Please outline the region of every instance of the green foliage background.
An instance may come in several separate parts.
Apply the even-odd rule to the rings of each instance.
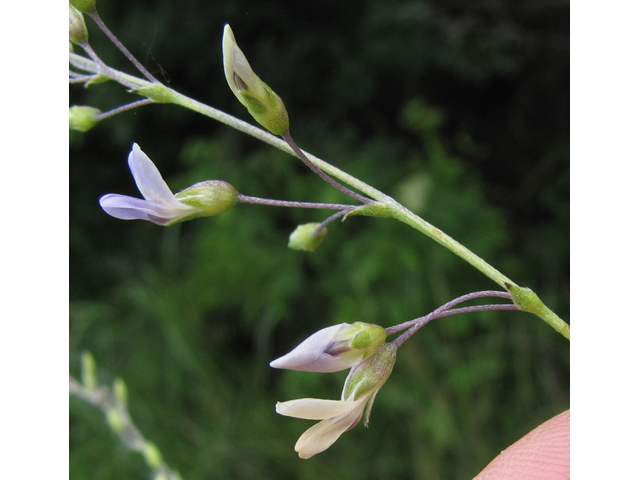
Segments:
[[[97,199],[108,192],[138,195],[125,162],[132,142],[137,142],[159,167],[174,192],[203,179],[225,179],[246,195],[305,201],[346,202],[345,198],[318,179],[295,158],[189,111],[170,105],[153,105],[109,119],[90,132],[70,135],[70,296],[70,372],[77,376],[81,351],[94,353],[102,382],[121,376],[128,384],[132,417],[145,436],[159,446],[168,464],[188,479],[467,479],[478,473],[495,455],[538,424],[569,407],[569,343],[536,317],[520,312],[489,312],[437,320],[402,346],[393,375],[377,397],[368,430],[359,425],[327,451],[305,462],[292,451],[297,438],[313,422],[277,416],[274,402],[306,397],[338,399],[346,373],[322,374],[270,370],[268,363],[320,328],[342,322],[364,321],[389,326],[421,316],[462,293],[497,288],[490,280],[424,236],[393,220],[357,217],[332,225],[323,245],[312,254],[286,249],[289,234],[298,224],[323,220],[330,213],[241,205],[221,215],[168,228],[113,219],[100,210]],[[292,121],[291,132],[302,147],[398,199],[522,285],[531,287],[567,322],[569,305],[568,158],[568,3],[542,4],[534,1],[508,2],[381,1],[155,1],[98,3],[100,13],[114,32],[153,73],[181,92],[249,121],[250,117],[227,88],[222,69],[220,40],[224,23],[231,23],[238,41],[256,71],[285,101]],[[72,479],[149,478],[142,458],[124,449],[96,409],[70,397],[70,470]],[[136,99],[115,84],[71,88],[71,104],[88,104],[106,110]],[[88,19],[92,46],[109,65],[134,72]]]

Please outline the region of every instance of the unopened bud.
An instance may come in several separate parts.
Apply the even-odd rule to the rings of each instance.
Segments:
[[[86,351],[82,353],[81,364],[81,376],[83,385],[86,390],[93,392],[97,387],[96,368],[96,364],[94,358],[90,352]]]
[[[271,362],[270,367],[277,368],[304,371],[327,372],[333,372],[346,369],[358,364],[373,354],[383,343],[386,338],[386,332],[384,328],[377,325],[359,322],[352,324],[345,323],[322,329],[309,337],[288,354]]]
[[[120,408],[125,409],[127,404],[128,398],[128,393],[126,385],[123,379],[118,377],[114,381],[113,386],[113,390],[116,401]]]
[[[318,231],[319,223],[308,223],[310,224],[299,225],[292,233],[289,238],[288,248],[297,250],[314,251],[323,241],[327,234],[327,228],[324,227]]]
[[[80,45],[88,43],[88,33],[82,13],[78,11],[70,2],[69,7],[69,38],[72,42]]]
[[[99,120],[96,120],[96,116],[102,112],[99,109],[88,106],[72,106],[69,110],[69,128],[76,131],[85,132],[91,129],[98,124]]]
[[[255,74],[245,56],[238,46],[230,26],[225,24],[223,38],[223,57],[225,76],[232,91],[237,98],[248,110],[255,120],[275,135],[281,135],[289,129],[289,117],[283,102],[279,96]]]
[[[148,465],[152,468],[158,468],[163,462],[162,455],[156,445],[147,441],[142,452],[145,459]]]
[[[116,408],[111,407],[107,410],[106,415],[107,421],[109,425],[116,433],[120,433],[124,427],[124,423],[120,411]]]

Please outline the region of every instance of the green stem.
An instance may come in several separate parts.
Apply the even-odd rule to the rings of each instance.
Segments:
[[[520,288],[511,280],[489,264],[477,255],[442,231],[401,205],[397,204],[391,212],[393,217],[411,226],[437,242],[466,261],[494,281],[503,288],[507,290],[507,284]]]
[[[521,310],[535,314],[568,339],[570,338],[569,326],[552,311],[544,305],[533,291],[518,285],[471,251],[449,236],[400,204],[394,199],[358,179],[312,155],[303,151],[313,164],[326,173],[377,201],[354,210],[349,215],[358,214],[393,217],[420,231],[463,259],[480,271],[510,293]],[[154,83],[111,69],[115,74],[140,87],[131,91],[160,103],[172,103],[189,109],[225,124],[290,154],[297,157],[293,149],[283,140],[264,130],[177,92],[161,84]],[[87,71],[100,72],[98,66],[90,60],[70,52],[70,63],[76,67]]]

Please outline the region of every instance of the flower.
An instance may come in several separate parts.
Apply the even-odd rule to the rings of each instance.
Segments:
[[[197,217],[216,215],[236,204],[238,194],[232,186],[226,182],[213,180],[198,183],[180,192],[174,196],[154,164],[135,142],[127,160],[136,184],[145,200],[118,194],[107,194],[100,198],[99,202],[104,211],[114,217],[127,220],[134,219],[148,220],[159,225],[167,226]]]
[[[231,90],[238,99],[248,110],[255,120],[275,135],[281,135],[289,129],[289,117],[283,102],[279,96],[255,74],[245,56],[238,46],[231,28],[228,24],[224,26],[223,41],[223,60],[225,76]]]
[[[271,362],[270,367],[303,371],[326,372],[334,372],[350,368],[371,356],[386,338],[386,331],[381,326],[360,322],[356,322],[352,325],[345,323],[322,329],[306,339],[288,354]]]
[[[366,407],[365,426],[368,424],[373,403],[378,392],[390,375],[396,358],[397,345],[390,343],[385,343],[377,349],[373,355],[353,368],[346,379],[340,401],[308,398],[276,403],[276,412],[285,416],[321,421],[304,432],[298,440],[294,448],[301,458],[307,459],[326,450],[345,432],[353,428],[359,421],[363,415]]]

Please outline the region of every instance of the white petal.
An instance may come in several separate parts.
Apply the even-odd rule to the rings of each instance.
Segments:
[[[359,407],[360,401],[346,401],[306,398],[283,402],[276,403],[276,412],[284,416],[313,420],[321,420],[341,415]]]
[[[331,356],[323,353],[328,349],[336,335],[342,328],[348,328],[349,324],[345,323],[325,328],[310,336],[289,353],[271,362],[270,366],[274,368],[288,369],[304,371],[329,372],[333,372],[343,370],[351,367],[351,364],[340,361]]]
[[[223,40],[222,44],[223,48],[223,61],[225,76],[230,88],[237,97],[237,88],[236,88],[233,76],[234,70],[234,58],[236,42],[231,28],[227,23],[224,27]]]
[[[346,431],[353,427],[360,419],[362,415],[365,403],[368,397],[364,396],[363,398],[354,403],[358,406],[345,414],[322,421],[312,427],[303,433],[295,445],[295,450],[301,458],[307,459],[327,449]]]
[[[182,210],[178,211],[146,200],[117,194],[107,194],[100,198],[99,202],[104,211],[113,217],[126,220],[135,219],[148,220],[161,225],[164,225],[179,218],[183,214]]]
[[[266,97],[266,92],[262,82],[252,69],[244,54],[238,46],[231,28],[228,24],[224,26],[223,41],[223,60],[225,75],[227,81],[232,91],[241,103],[246,106],[246,101],[240,94],[241,91],[248,90],[253,96]],[[236,82],[235,75],[245,84],[247,88],[239,88]]]
[[[187,206],[181,204],[175,197],[163,179],[159,171],[155,165],[141,149],[135,142],[129,155],[128,162],[135,181],[138,188],[145,199],[151,201],[180,209]]]

